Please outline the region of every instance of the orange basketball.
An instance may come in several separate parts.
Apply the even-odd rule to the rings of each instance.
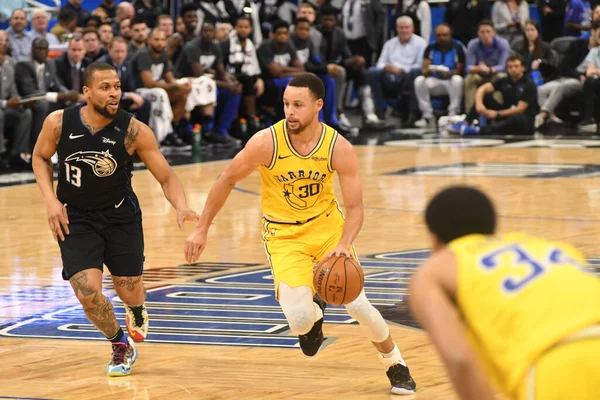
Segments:
[[[327,303],[333,305],[344,305],[349,303],[356,299],[363,289],[364,283],[364,274],[362,269],[355,259],[343,256],[339,257],[334,256],[322,261],[314,271],[313,282],[314,287],[318,295]]]

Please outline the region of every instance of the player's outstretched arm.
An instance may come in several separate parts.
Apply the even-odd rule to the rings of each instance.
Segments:
[[[51,158],[56,151],[62,130],[62,123],[63,111],[59,110],[52,113],[46,117],[41,131],[35,146],[32,157],[32,165],[38,187],[42,193],[48,216],[48,222],[53,236],[56,241],[58,237],[63,241],[65,240],[64,235],[69,235],[67,211],[65,207],[57,198],[54,191],[53,180],[53,168]]]
[[[215,182],[210,191],[200,218],[193,233],[186,240],[184,249],[187,262],[192,263],[196,261],[205,248],[208,230],[213,220],[225,203],[236,183],[248,176],[260,165],[270,165],[273,156],[273,140],[270,130],[266,129],[254,135],[248,142],[243,150],[238,153]]]
[[[148,126],[134,118],[131,118],[124,145],[127,151],[131,154],[136,151],[143,162],[158,182],[160,183],[166,198],[177,211],[177,221],[179,228],[183,231],[183,226],[185,221],[197,221],[199,215],[188,207],[184,190],[181,182],[162,154],[159,149],[153,132]]]
[[[358,235],[363,224],[363,198],[362,187],[358,172],[358,163],[356,154],[351,144],[344,138],[340,135],[338,135],[333,152],[332,159],[332,168],[337,171],[342,193],[346,216],[342,236],[338,245],[328,256],[334,255],[338,256],[342,255],[351,256],[350,250],[353,243]]]
[[[495,400],[494,391],[484,375],[474,351],[468,342],[465,325],[459,314],[456,304],[456,281],[457,272],[455,255],[448,250],[444,250],[428,260],[413,276],[410,283],[410,293],[409,300],[412,313],[427,332],[443,361],[455,389],[462,400]]]

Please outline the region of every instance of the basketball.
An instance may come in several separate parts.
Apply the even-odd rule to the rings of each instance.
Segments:
[[[333,305],[344,305],[349,303],[356,299],[363,289],[364,283],[364,274],[362,269],[355,259],[343,256],[339,257],[333,256],[322,261],[314,271],[313,282],[314,287],[318,295],[327,303]]]

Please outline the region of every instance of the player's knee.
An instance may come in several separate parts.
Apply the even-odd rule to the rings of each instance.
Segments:
[[[349,315],[354,319],[361,324],[368,324],[372,322],[376,317],[379,313],[377,309],[371,305],[363,291],[353,302],[349,303],[345,306]]]
[[[295,307],[289,310],[285,313],[290,329],[294,334],[299,335],[306,334],[313,327],[315,315],[314,309],[311,305],[311,307]]]

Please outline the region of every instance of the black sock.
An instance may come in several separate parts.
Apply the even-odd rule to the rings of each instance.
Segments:
[[[122,342],[123,340],[124,333],[121,327],[119,327],[119,329],[117,333],[111,338],[109,338],[107,337],[108,340],[114,343],[118,342]]]

